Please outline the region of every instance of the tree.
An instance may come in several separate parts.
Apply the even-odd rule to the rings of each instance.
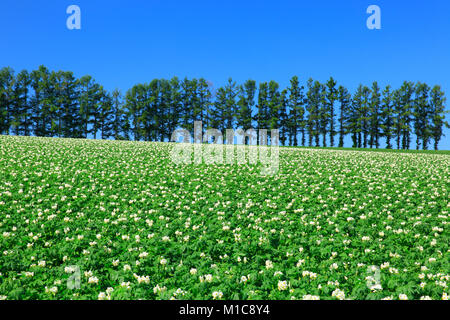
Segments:
[[[31,131],[31,108],[29,98],[29,92],[31,81],[28,71],[24,70],[18,73],[14,82],[12,90],[12,109],[10,113],[11,117],[11,124],[12,130],[15,135],[24,135],[28,136]]]
[[[146,102],[146,98],[147,90],[145,85],[141,84],[137,84],[127,91],[125,98],[127,108],[129,111],[130,123],[131,121],[130,130],[133,135],[133,140],[137,141],[141,140],[144,134],[143,123],[143,115],[144,107]]]
[[[236,107],[237,87],[236,82],[233,81],[232,78],[229,78],[227,83],[225,86],[225,108],[224,110],[225,130],[234,128],[235,121],[236,115]],[[222,133],[225,134],[224,130]]]
[[[416,136],[416,149],[419,150],[421,141],[422,139],[422,146],[425,151],[428,147],[428,141],[430,137],[431,133],[429,122],[430,109],[429,100],[429,95],[430,87],[426,84],[420,82],[416,84],[415,93],[414,106],[412,116],[413,114],[414,128],[414,133]]]
[[[252,109],[255,103],[256,87],[256,82],[253,80],[246,80],[243,85],[239,86],[237,100],[238,98],[237,106],[238,106],[237,110],[236,125],[245,131],[252,128]],[[248,138],[243,143],[248,145]]]
[[[363,137],[362,147],[367,148],[368,143],[369,127],[370,115],[369,100],[370,90],[367,86],[363,86],[362,91],[362,102],[361,107],[359,111],[359,116],[360,116],[359,120],[361,124],[361,130]],[[360,146],[361,148],[361,143]]]
[[[196,120],[202,121],[203,125],[202,126],[202,130],[204,130],[204,127],[208,127],[208,113],[211,107],[211,103],[212,95],[211,89],[212,84],[207,81],[203,78],[200,78],[198,84],[198,110],[199,116]],[[203,131],[202,134],[203,136]]]
[[[257,138],[258,144],[260,143],[259,130],[262,129],[267,129],[270,119],[270,113],[268,97],[269,97],[269,86],[267,82],[264,82],[259,84],[258,100],[256,108],[257,112],[255,119],[257,126],[258,131],[257,132],[258,136]]]
[[[50,108],[54,94],[52,85],[50,81],[50,71],[45,66],[41,65],[38,69],[31,72],[30,74],[31,82],[31,86],[35,94],[31,98],[30,105],[31,103],[33,131],[34,135],[39,136],[50,136],[51,132],[51,127]]]
[[[414,93],[414,83],[405,81],[399,90],[400,98],[400,106],[398,115],[401,119],[400,121],[401,125],[402,143],[402,149],[409,149],[411,140],[411,125],[412,119],[411,117],[412,113],[413,101],[412,97]]]
[[[114,89],[111,95],[113,118],[111,132],[112,130],[112,135],[115,140],[129,140],[128,133],[128,126],[129,128],[128,122],[127,111],[123,103],[122,99],[122,95],[119,89]]]
[[[199,111],[197,100],[197,79],[190,80],[186,78],[181,82],[181,120],[181,127],[191,132],[193,131],[194,125],[195,120],[199,119],[200,109]]]
[[[10,130],[10,126],[11,116],[13,105],[13,85],[15,80],[14,71],[11,67],[5,67],[0,70],[0,134],[9,134]]]
[[[145,94],[144,108],[142,118],[143,116],[143,120],[144,128],[143,126],[144,138],[147,141],[158,141],[158,137],[160,136],[160,128],[162,121],[161,99],[160,88],[160,79],[153,79],[149,84],[145,86],[146,93]]]
[[[180,117],[179,117],[181,110],[181,94],[180,90],[181,90],[179,78],[174,77],[170,80],[169,87],[168,97],[169,101],[169,109],[167,115],[167,129],[168,127],[167,136],[169,142],[172,134],[180,123]]]
[[[74,76],[72,72],[60,72],[59,84],[58,89],[60,90],[58,93],[59,100],[60,122],[59,132],[61,136],[68,137],[79,138],[83,136],[80,128],[82,123],[80,115],[79,104],[79,82]]]
[[[446,99],[442,90],[440,86],[435,85],[431,91],[430,103],[431,107],[431,135],[434,141],[434,149],[438,151],[438,146],[439,142],[443,135],[443,127],[450,128],[449,124],[445,120],[445,114],[449,112],[446,111],[444,106]]]
[[[275,129],[279,129],[280,125],[280,110],[282,105],[281,96],[279,89],[279,85],[276,81],[270,80],[268,88],[268,107],[269,113],[268,126],[264,129],[270,130],[267,135],[272,139],[271,134],[271,130]]]
[[[353,148],[362,148],[362,136],[361,138],[362,130],[362,125],[363,121],[362,117],[364,112],[363,109],[364,102],[363,99],[364,92],[364,88],[362,84],[360,84],[357,89],[352,99],[351,107],[349,112],[348,123],[348,128],[352,134]]]
[[[387,85],[383,91],[383,95],[381,115],[382,121],[381,119],[380,127],[382,130],[382,134],[386,139],[386,149],[392,149],[391,138],[392,140],[394,123],[393,119],[394,113],[392,101],[393,94],[389,85]]]
[[[91,76],[87,75],[82,77],[79,81],[80,87],[80,95],[79,99],[80,111],[79,109],[80,117],[80,130],[84,138],[87,138],[89,134],[96,135],[96,131],[98,127],[97,118],[98,120],[98,106],[101,98],[102,90],[101,86],[95,82],[95,80]]]
[[[340,105],[339,128],[339,140],[338,147],[342,148],[344,145],[344,137],[346,134],[347,130],[346,128],[347,124],[347,120],[349,112],[349,108],[351,104],[351,95],[348,91],[347,89],[342,86],[339,86],[338,91],[338,98]]]
[[[301,145],[304,146],[305,144],[305,127],[304,120],[305,110],[304,106],[305,102],[305,97],[303,91],[304,87],[299,85],[299,81],[297,76],[293,76],[290,81],[290,87],[288,88],[289,94],[288,100],[289,114],[288,129],[289,127],[289,137],[290,145],[297,146],[298,144],[298,133],[300,130],[301,136]]]
[[[376,81],[372,83],[371,94],[369,105],[370,120],[369,121],[369,132],[370,136],[369,143],[371,149],[374,145],[378,149],[380,145],[379,142],[379,138],[381,134],[380,129],[380,110],[381,98],[380,89]]]
[[[335,102],[338,98],[338,89],[336,89],[336,82],[331,76],[330,78],[326,84],[326,99],[328,108],[327,109],[329,117],[329,131],[330,143],[331,147],[334,147],[334,137],[336,136],[335,123],[335,115],[334,106]]]
[[[159,141],[164,141],[166,137],[170,140],[171,133],[173,133],[169,131],[169,126],[171,107],[171,86],[169,81],[165,79],[159,79],[159,109],[158,114],[159,128],[158,127],[159,138],[158,136]]]
[[[214,104],[214,108],[210,111],[209,123],[211,127],[220,130],[224,135],[226,126],[225,126],[227,111],[226,113],[227,103],[227,95],[226,91],[224,87],[220,87],[217,91],[216,99]],[[218,141],[213,141],[216,142]]]
[[[289,132],[289,119],[288,108],[287,89],[283,89],[280,95],[280,104],[279,113],[278,118],[279,116],[280,132],[280,141],[282,146],[286,146],[286,143]]]
[[[399,89],[397,89],[393,91],[392,98],[393,103],[394,119],[394,135],[396,139],[396,143],[397,149],[401,149],[401,139],[402,129],[404,125],[404,120],[402,116],[402,107],[401,94]]]
[[[98,124],[100,132],[100,139],[108,139],[114,136],[114,116],[115,118],[114,103],[113,96],[105,90],[102,91],[99,107]]]
[[[327,89],[326,85],[324,85],[320,84],[320,86],[319,91],[320,89],[319,98],[320,104],[319,109],[319,113],[318,117],[319,117],[318,125],[319,131],[322,135],[322,145],[323,147],[327,147],[327,140],[326,140],[328,132],[328,128],[330,121],[330,106],[328,102],[327,101]],[[317,142],[316,145],[317,147]]]
[[[319,108],[321,103],[321,99],[322,87],[319,81],[314,81],[310,78],[307,82],[307,86],[308,90],[306,95],[307,99],[307,106],[306,108],[308,112],[306,123],[308,134],[309,141],[309,146],[312,146],[312,142],[314,137],[316,147],[319,146],[320,122],[319,112]]]

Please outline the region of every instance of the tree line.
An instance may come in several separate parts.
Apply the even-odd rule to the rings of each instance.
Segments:
[[[379,148],[383,137],[386,148],[410,149],[414,135],[416,149],[428,149],[432,142],[435,150],[443,136],[443,128],[450,126],[445,120],[445,96],[439,85],[430,86],[424,83],[405,81],[397,90],[388,85],[382,89],[375,81],[370,87],[360,84],[353,95],[343,86],[338,84],[332,77],[324,83],[309,78],[303,86],[296,75],[291,78],[289,86],[283,89],[274,81],[257,83],[253,79],[238,84],[230,78],[225,85],[217,89],[205,79],[155,79],[148,83],[135,85],[123,94],[117,89],[109,93],[89,75],[77,79],[71,71],[51,71],[43,65],[30,72],[24,70],[16,74],[12,68],[6,67],[0,70],[0,134],[54,137],[157,141],[169,141],[174,130],[181,128],[193,131],[194,121],[203,121],[203,128],[215,128],[224,133],[226,129],[279,129],[280,144],[288,146],[344,146],[344,137],[350,135],[353,148]]]

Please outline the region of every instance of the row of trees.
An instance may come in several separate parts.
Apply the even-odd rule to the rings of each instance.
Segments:
[[[193,131],[194,121],[202,121],[204,128],[217,128],[223,132],[229,128],[280,129],[280,144],[294,146],[344,146],[344,136],[351,135],[352,147],[379,148],[383,137],[387,148],[410,149],[412,137],[416,136],[416,148],[427,149],[432,141],[436,150],[443,135],[443,128],[449,124],[445,122],[445,94],[438,85],[431,87],[424,83],[404,82],[400,88],[394,89],[389,85],[382,89],[376,81],[369,87],[360,84],[353,95],[344,87],[331,78],[324,84],[309,78],[305,86],[300,84],[298,77],[291,77],[289,88],[281,89],[276,81],[257,83],[250,79],[240,85],[231,79],[222,87],[215,89],[206,79],[155,79],[148,83],[135,85],[123,96],[119,90],[108,92],[89,75],[77,79],[72,72],[52,71],[41,65],[38,70],[15,73],[10,67],[0,69],[0,134],[6,134],[57,137],[116,139],[155,141],[168,141],[174,129],[181,128]]]

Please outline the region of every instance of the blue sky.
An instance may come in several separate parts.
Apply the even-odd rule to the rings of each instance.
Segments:
[[[404,80],[425,82],[431,85],[440,84],[445,92],[450,96],[450,2],[443,0],[418,1],[410,0],[383,1],[379,0],[330,1],[243,1],[227,0],[189,1],[151,0],[147,1],[29,0],[1,0],[0,5],[0,67],[11,66],[17,71],[24,69],[32,70],[42,64],[52,69],[73,71],[78,76],[89,74],[108,89],[119,88],[123,91],[140,82],[147,82],[154,78],[186,77],[204,77],[219,88],[230,77],[239,82],[250,78],[259,81],[276,80],[284,88],[293,75],[298,75],[303,83],[310,77],[324,82],[331,76],[353,92],[359,83],[370,85],[375,79],[382,86],[389,84],[398,88]],[[81,30],[67,30],[66,25],[66,7],[76,3],[81,9]],[[366,26],[366,7],[376,3],[381,9],[381,30],[369,30]],[[450,149],[450,129],[440,143],[440,149]]]

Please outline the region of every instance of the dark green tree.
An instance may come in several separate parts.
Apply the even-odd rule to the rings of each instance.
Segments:
[[[351,104],[351,95],[345,87],[341,86],[339,86],[338,91],[338,99],[340,104],[339,127],[339,140],[338,147],[344,147],[344,138],[347,132],[347,124],[349,111]]]
[[[313,138],[314,138],[316,147],[319,146],[320,124],[320,109],[322,93],[322,86],[319,81],[314,81],[310,78],[307,82],[307,86],[308,90],[306,94],[306,108],[308,112],[306,123],[306,126],[308,134],[308,142],[309,146],[312,146]]]
[[[438,151],[438,146],[439,142],[444,135],[443,132],[443,127],[450,128],[449,123],[445,121],[445,115],[449,112],[445,110],[445,106],[446,99],[444,93],[439,85],[435,85],[432,89],[430,94],[431,118],[431,128],[430,132],[432,137],[434,141],[434,149]]]
[[[24,135],[29,136],[32,130],[32,111],[29,96],[31,81],[30,75],[27,70],[23,70],[18,73],[14,82],[12,90],[12,100],[11,121],[12,132],[16,135]]]
[[[255,118],[256,123],[258,131],[257,132],[258,136],[257,138],[258,144],[260,143],[259,130],[262,129],[266,129],[269,127],[270,117],[271,119],[269,104],[269,86],[267,82],[259,83],[258,99],[256,107],[257,111]]]
[[[304,121],[305,111],[305,97],[303,91],[304,87],[299,85],[299,80],[297,76],[293,76],[290,81],[290,87],[288,88],[289,94],[288,100],[289,116],[288,126],[289,130],[289,144],[294,146],[298,146],[298,133],[301,132],[301,145],[304,146],[305,144],[305,125]]]
[[[13,87],[15,80],[14,70],[9,67],[5,67],[0,70],[0,134],[9,134],[11,125],[11,117],[13,106]]]
[[[380,145],[379,140],[381,135],[380,128],[380,120],[381,98],[380,89],[376,80],[372,85],[369,106],[369,118],[370,116],[369,125],[369,133],[370,137],[369,139],[369,143],[370,149],[374,147],[378,149]]]
[[[428,142],[431,135],[430,124],[429,125],[430,115],[430,109],[429,98],[430,88],[427,84],[418,82],[416,85],[415,90],[415,98],[413,103],[414,107],[412,112],[414,125],[414,133],[416,136],[416,149],[419,150],[422,140],[422,145],[425,150],[428,148]]]
[[[244,84],[239,87],[237,99],[237,112],[236,123],[237,127],[242,129],[245,131],[252,128],[252,110],[255,103],[256,89],[256,82],[253,80],[246,80]],[[244,140],[244,144],[248,144],[248,139]]]
[[[402,149],[409,149],[411,141],[411,131],[412,131],[411,127],[413,108],[413,102],[414,104],[413,96],[415,88],[414,83],[405,81],[399,90],[400,98],[401,103],[398,116],[402,119],[400,120],[401,124],[402,144]]]
[[[392,145],[391,141],[394,131],[393,132],[394,122],[394,112],[392,100],[393,98],[393,94],[389,85],[387,85],[383,91],[383,97],[381,111],[381,116],[380,127],[382,131],[382,135],[386,138],[386,149],[392,149]]]
[[[331,76],[330,78],[326,84],[326,103],[328,107],[327,114],[328,112],[329,118],[329,132],[330,146],[334,148],[334,137],[336,136],[335,121],[335,108],[334,104],[338,98],[338,90],[336,87],[336,82]]]

